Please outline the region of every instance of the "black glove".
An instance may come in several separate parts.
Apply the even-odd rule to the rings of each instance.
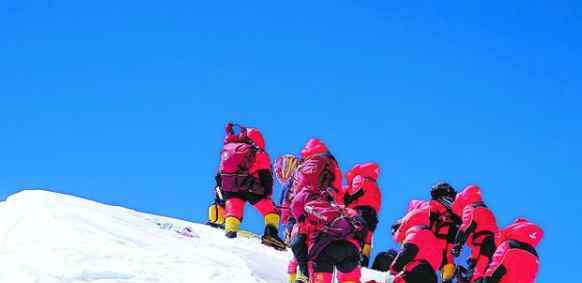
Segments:
[[[463,248],[462,245],[458,244],[457,244],[453,247],[451,252],[454,257],[456,257],[460,256],[462,248]]]

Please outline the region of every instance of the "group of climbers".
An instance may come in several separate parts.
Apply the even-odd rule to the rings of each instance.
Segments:
[[[414,200],[410,202],[407,214],[393,225],[393,237],[402,247],[390,264],[390,273],[395,276],[394,283],[415,283],[438,282],[437,274],[440,270],[441,282],[494,283],[534,283],[539,264],[535,248],[543,236],[543,229],[523,218],[518,218],[515,223],[502,230],[498,228],[494,214],[484,203],[480,188],[475,185],[469,185],[463,191],[458,193],[447,183],[441,182],[431,188],[431,200],[427,201]],[[466,244],[470,251],[467,268],[460,266],[455,268],[454,257],[458,257]]]
[[[373,162],[354,165],[345,175],[346,185],[342,186],[342,174],[337,161],[324,143],[317,139],[310,139],[303,148],[299,156],[289,154],[278,157],[272,167],[263,137],[257,129],[228,123],[216,181],[215,200],[209,209],[209,224],[224,229],[227,238],[237,237],[243,217],[244,206],[247,201],[264,216],[265,228],[262,237],[263,243],[281,250],[290,247],[294,255],[288,265],[289,282],[331,283],[335,271],[338,282],[349,283],[360,282],[361,267],[369,265],[373,236],[377,226],[382,197],[378,186],[379,166]],[[414,200],[410,202],[407,213],[392,226],[393,239],[401,246],[400,252],[392,250],[378,254],[373,268],[389,271],[395,278],[395,283],[438,282],[475,282],[479,283],[504,282],[531,283],[535,277],[538,266],[536,247],[544,233],[540,227],[522,218],[505,229],[498,229],[494,214],[484,203],[479,186],[471,185],[458,194],[447,182],[440,182],[431,187],[429,201]],[[466,244],[471,249],[467,268],[455,265],[455,259]],[[273,171],[282,188],[281,200],[277,206],[273,201]],[[279,224],[284,226],[283,240],[279,236]]]

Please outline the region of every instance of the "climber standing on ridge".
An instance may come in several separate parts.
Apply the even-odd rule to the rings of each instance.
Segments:
[[[491,263],[482,279],[477,281],[479,283],[534,283],[539,267],[539,262],[538,255],[535,249],[543,237],[544,231],[537,225],[532,223],[524,218],[517,218],[514,223],[503,229],[496,235],[497,248],[494,255]]]
[[[307,248],[307,257],[311,263],[309,275],[309,283],[332,283],[334,270],[337,271],[337,279],[339,283],[359,283],[361,278],[360,257],[360,243],[366,236],[366,221],[354,210],[337,204],[335,198],[337,193],[331,188],[325,189],[310,187],[305,187],[296,197],[292,206],[293,215],[299,219],[300,233],[305,236]]]
[[[364,240],[361,253],[362,253],[361,264],[364,267],[368,267],[372,247],[373,237],[378,222],[378,215],[380,211],[382,198],[380,190],[378,186],[377,180],[379,176],[379,168],[378,164],[372,162],[357,164],[350,170],[346,173],[347,185],[344,189],[344,205],[355,210],[366,220],[368,232]]]
[[[469,277],[469,282],[474,282],[481,279],[492,260],[493,255],[496,249],[495,242],[495,235],[498,231],[495,216],[491,210],[487,207],[483,201],[480,188],[476,185],[468,185],[462,192],[458,193],[452,207],[454,213],[458,216],[462,218],[462,224],[459,229],[454,241],[455,245],[452,252],[455,257],[459,256],[462,248],[465,243],[470,247],[471,253],[468,263]]]
[[[452,212],[452,205],[456,196],[456,190],[447,182],[438,182],[431,187],[431,200],[427,203],[430,208],[431,227],[438,241],[438,245],[442,252],[442,266],[440,267],[441,275],[441,279],[443,283],[448,283],[452,282],[455,271],[455,263],[452,251],[454,244],[454,240],[462,220]]]
[[[309,275],[309,264],[307,234],[304,230],[304,207],[307,202],[318,195],[314,192],[323,191],[329,191],[329,195],[333,195],[335,203],[342,203],[343,199],[341,196],[341,172],[335,159],[328,149],[327,146],[318,139],[313,138],[309,140],[301,151],[302,165],[298,168],[293,176],[293,183],[291,189],[296,196],[292,200],[291,207],[292,215],[297,221],[298,231],[291,240],[291,246],[299,267],[299,271],[297,275],[297,281],[302,282],[306,282]],[[305,193],[300,196],[303,190],[307,192],[312,192],[311,194]]]
[[[297,234],[296,219],[291,215],[290,206],[291,203],[296,194],[292,191],[293,179],[293,175],[301,163],[300,159],[291,154],[286,154],[276,159],[274,166],[275,175],[280,184],[282,189],[280,203],[281,221],[285,234],[284,240],[287,245],[290,245],[290,240]],[[298,266],[296,258],[292,257],[289,262],[288,267],[288,283],[295,283],[297,278],[297,270]]]
[[[395,241],[401,245],[401,249],[390,267],[390,273],[395,276],[394,283],[436,283],[437,279],[436,272],[441,265],[442,257],[441,251],[438,245],[438,241],[430,227],[430,208],[420,202],[410,202],[407,214],[400,220],[392,226],[393,237]]]
[[[290,203],[295,194],[292,190],[293,180],[293,175],[301,163],[301,160],[292,154],[286,154],[275,159],[274,167],[275,175],[281,186],[281,195],[279,205],[281,220],[286,236],[288,235],[296,221],[290,213]]]
[[[280,218],[279,214],[272,200],[273,184],[273,179],[270,160],[265,148],[265,142],[261,133],[255,128],[247,128],[236,124],[228,123],[225,128],[226,135],[220,158],[219,169],[215,179],[225,202],[225,235],[229,238],[236,238],[243,216],[245,202],[248,202],[256,208],[264,218],[265,224],[264,233],[262,237],[263,243],[284,250],[285,245],[278,235],[278,229]]]

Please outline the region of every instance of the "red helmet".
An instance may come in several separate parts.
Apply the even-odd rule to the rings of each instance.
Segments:
[[[458,193],[452,206],[453,212],[458,215],[461,215],[463,210],[467,205],[478,202],[482,201],[481,191],[478,185],[468,185],[462,192]]]
[[[529,244],[534,247],[536,247],[542,239],[544,235],[543,229],[539,226],[531,222],[524,218],[518,218],[514,220],[514,223],[505,228],[502,233],[502,237],[506,237],[506,239],[516,240],[522,242]],[[505,240],[504,238],[500,240]],[[501,239],[497,239],[498,241]]]
[[[379,174],[379,166],[377,163],[371,162],[366,162],[368,163],[357,164],[353,166],[351,170],[346,173],[346,176],[348,180],[358,175],[371,178],[375,180],[378,178]]]
[[[516,217],[518,218],[514,219],[513,223],[515,224],[516,223],[525,223],[530,222],[529,220],[523,217]]]
[[[315,138],[312,138],[308,140],[303,149],[301,150],[301,154],[303,158],[308,158],[318,154],[320,154],[328,152],[326,145],[322,143],[319,139]]]
[[[265,150],[265,142],[263,136],[258,129],[254,128],[246,128],[246,136],[258,147],[263,150]]]
[[[417,209],[427,207],[427,203],[428,204],[426,201],[418,200],[411,200],[409,203],[407,210],[407,212],[409,212],[415,209]]]
[[[402,243],[406,237],[407,232],[412,228],[416,226],[430,226],[430,208],[417,208],[410,211],[399,221],[400,225],[396,231],[393,236],[394,240],[398,243]]]

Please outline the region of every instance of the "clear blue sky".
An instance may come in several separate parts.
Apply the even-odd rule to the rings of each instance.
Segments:
[[[516,216],[527,216],[544,227],[547,234],[540,248],[542,268],[538,282],[561,282],[582,276],[579,261],[581,238],[580,215],[582,159],[582,36],[582,6],[577,1],[473,1],[435,6],[431,1],[376,3],[356,1],[298,1],[283,4],[270,1],[216,3],[212,1],[115,1],[7,0],[0,3],[0,199],[26,187],[41,187],[139,210],[205,222],[225,121],[232,120],[263,129],[272,158],[287,152],[297,152],[310,136],[320,137],[331,147],[344,171],[357,162],[374,160],[381,164],[384,204],[375,248],[393,247],[387,227],[403,213],[410,198],[427,198],[429,185],[444,178],[459,188],[473,181],[482,185],[487,203],[497,214],[500,225],[506,225]],[[249,209],[244,226],[258,231],[261,219]]]

